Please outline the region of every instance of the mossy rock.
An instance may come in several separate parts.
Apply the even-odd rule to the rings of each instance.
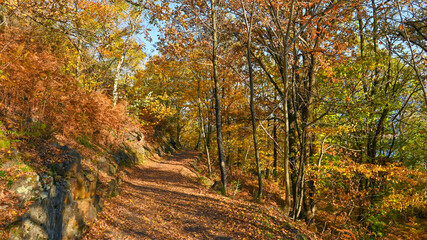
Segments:
[[[127,166],[129,167],[136,164],[138,161],[138,159],[135,152],[133,152],[130,148],[126,147],[127,148],[122,148],[112,154],[113,157],[116,163],[120,166]]]
[[[24,203],[31,200],[34,200],[39,197],[42,191],[42,188],[39,177],[37,174],[33,173],[29,173],[20,177],[15,181],[12,184],[10,190],[18,194],[20,199],[22,203]]]

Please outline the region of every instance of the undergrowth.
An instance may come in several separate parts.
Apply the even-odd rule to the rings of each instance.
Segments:
[[[94,144],[107,149],[114,148],[123,139],[125,126],[132,123],[126,113],[126,106],[122,105],[113,106],[108,96],[99,92],[89,92],[83,89],[73,75],[63,70],[67,64],[67,59],[56,51],[52,53],[51,48],[61,48],[54,42],[48,42],[39,35],[32,32],[26,32],[21,29],[8,28],[0,30],[0,45],[4,46],[0,54],[0,64],[2,64],[2,71],[0,75],[0,120],[8,120],[10,124],[0,127],[0,149],[8,149],[11,144],[4,131],[23,132],[25,137],[68,142],[68,144],[73,144],[81,145],[86,148],[92,148]],[[23,138],[14,134],[16,139]]]

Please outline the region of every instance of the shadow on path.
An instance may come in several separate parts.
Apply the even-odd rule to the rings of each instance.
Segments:
[[[264,213],[254,204],[235,201],[212,192],[199,184],[196,180],[197,176],[188,167],[190,162],[197,158],[200,153],[192,151],[185,151],[168,158],[157,161],[150,161],[141,166],[136,166],[128,170],[128,174],[124,180],[121,194],[111,200],[100,214],[97,220],[88,231],[83,239],[225,239],[265,239],[260,235],[271,234],[270,239],[278,239],[273,236],[285,236],[288,232],[282,228],[276,229],[276,225],[286,224],[275,217]]]

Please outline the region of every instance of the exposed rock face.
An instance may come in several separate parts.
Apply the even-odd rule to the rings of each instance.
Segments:
[[[102,208],[104,199],[119,193],[119,185],[122,181],[117,177],[112,179],[107,186],[102,186],[98,181],[98,177],[96,172],[85,172],[81,165],[82,158],[78,152],[66,146],[59,148],[67,154],[68,160],[58,164],[50,166],[52,174],[37,175],[36,173],[26,175],[20,178],[11,186],[11,190],[20,195],[20,200],[24,203],[31,200],[34,202],[26,213],[9,231],[11,240],[26,239],[24,240],[49,239],[55,240],[60,239],[79,239],[86,225],[91,221],[95,219],[97,214]],[[116,175],[117,167],[116,163],[108,163],[107,159],[102,159],[107,169],[99,169],[104,171],[109,175]]]
[[[39,180],[39,176],[37,174],[33,173],[34,174],[30,174],[23,176],[19,177],[12,185],[10,190],[15,192],[18,193],[20,199],[22,203],[24,203],[33,199],[36,199],[41,193],[43,191],[42,186]]]
[[[96,170],[83,169],[81,155],[77,151],[66,146],[53,145],[53,146],[67,155],[66,161],[48,166],[50,170],[50,174],[42,174],[30,173],[17,179],[9,189],[18,195],[23,205],[29,201],[35,201],[23,216],[8,227],[9,239],[14,240],[36,240],[47,239],[51,240],[70,239],[79,239],[88,223],[95,219],[98,212],[102,210],[105,200],[119,194],[124,172],[120,172],[120,166],[131,166],[140,162],[147,156],[152,156],[155,152],[144,142],[144,135],[138,131],[132,131],[127,134],[127,141],[123,143],[120,149],[107,156],[99,156],[95,163]],[[162,152],[173,152],[172,148],[167,143],[157,148]]]

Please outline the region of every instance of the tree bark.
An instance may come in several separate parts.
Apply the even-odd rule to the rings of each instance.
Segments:
[[[217,135],[218,155],[219,163],[221,174],[221,182],[224,189],[224,193],[227,194],[227,174],[225,160],[223,152],[223,141],[222,130],[221,113],[220,96],[220,92],[219,94],[220,89],[218,79],[218,73],[217,69],[218,61],[217,56],[218,40],[218,36],[216,10],[216,0],[211,0],[211,9],[212,31],[213,36],[212,45],[213,43],[212,52],[212,66],[214,85],[214,90],[215,106]]]
[[[200,97],[198,100],[199,111],[199,115],[201,122],[201,130],[202,136],[204,139],[204,143],[205,151],[207,156],[208,164],[208,168],[209,176],[211,179],[212,175],[212,171],[211,162],[210,156],[209,149],[207,142],[207,137],[204,130],[204,123],[201,106],[200,101]]]
[[[209,148],[207,138],[205,131],[205,126],[201,103],[200,96],[200,80],[199,78],[198,85],[198,112],[200,120],[200,130],[201,136],[203,139],[205,150],[207,156],[208,164],[208,168],[209,178],[213,177],[212,176],[211,160],[210,157]]]
[[[114,81],[113,94],[113,104],[116,105],[118,101],[118,88],[120,76],[121,70],[124,60],[126,53],[126,51],[124,51],[116,68],[116,73]]]
[[[278,151],[277,140],[278,142],[277,135],[277,130],[276,119],[274,119],[273,122],[273,142],[274,146],[273,151],[273,177],[277,179],[278,155]]]
[[[290,47],[288,43],[293,15],[295,0],[292,0],[290,14],[284,42],[283,68],[283,75],[284,95],[282,105],[283,103],[284,125],[284,132],[285,130],[284,139],[284,179],[286,191],[286,196],[284,209],[285,215],[289,215],[291,204],[291,186],[289,172],[289,113],[288,104],[289,86],[288,65],[289,67],[288,56]]]
[[[257,195],[258,199],[262,199],[263,195],[263,183],[262,176],[261,165],[259,157],[258,142],[256,131],[257,131],[256,120],[256,116],[254,104],[254,81],[252,65],[251,58],[251,48],[252,26],[253,15],[252,11],[249,20],[248,18],[246,9],[245,9],[243,1],[241,1],[242,6],[246,25],[247,29],[247,55],[246,55],[249,72],[250,88],[250,107],[251,117],[253,136],[254,149],[257,168],[258,182],[258,191]]]

